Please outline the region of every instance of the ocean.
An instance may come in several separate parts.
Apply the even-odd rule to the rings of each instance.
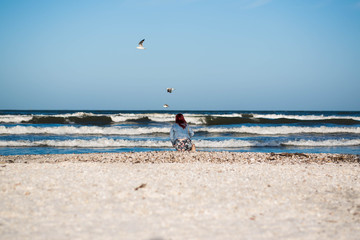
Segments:
[[[169,138],[169,132],[177,113],[181,112],[194,131],[195,135],[193,141],[199,151],[280,152],[325,153],[337,153],[360,154],[360,112],[314,111],[68,111],[64,110],[58,111],[0,110],[0,155],[49,154],[60,154],[106,152],[169,151],[173,151]]]

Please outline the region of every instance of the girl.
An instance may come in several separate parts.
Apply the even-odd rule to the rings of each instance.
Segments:
[[[195,146],[191,141],[191,138],[194,134],[193,130],[189,127],[184,117],[181,113],[180,113],[176,115],[175,120],[175,125],[174,123],[170,131],[170,137],[172,144],[178,152],[179,151],[196,151]]]

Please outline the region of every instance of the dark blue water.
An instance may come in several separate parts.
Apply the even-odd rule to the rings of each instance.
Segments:
[[[178,111],[37,111],[2,110],[0,114],[0,155],[31,154],[83,153],[98,152],[164,151],[173,150],[169,140],[169,130]],[[228,151],[281,152],[332,153],[341,153],[360,154],[360,112],[291,111],[181,111],[196,134],[193,139],[199,151]]]

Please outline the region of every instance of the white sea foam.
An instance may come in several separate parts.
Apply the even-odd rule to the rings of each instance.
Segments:
[[[135,114],[129,113],[127,114],[123,114],[109,115],[115,123],[116,122],[122,122],[140,119],[143,118],[147,118],[152,121],[157,122],[174,122],[175,118],[175,114],[165,113],[153,113]],[[192,114],[184,114],[185,117],[187,121],[188,122],[192,124],[204,124],[204,119],[205,121],[204,115]]]
[[[227,128],[209,128],[211,127],[198,128],[197,131],[205,131],[211,133],[238,133],[247,134],[270,135],[283,135],[292,134],[311,133],[321,134],[344,133],[349,133],[360,134],[360,127],[327,127],[323,126],[319,127],[306,127],[284,126],[270,127],[250,126],[252,127],[246,126],[241,127]]]
[[[40,146],[47,147],[63,147],[86,148],[103,148],[126,147],[171,147],[170,141],[159,141],[145,140],[139,141],[129,140],[115,139],[102,138],[98,139],[86,140],[81,139],[65,140],[50,140],[30,141],[26,140],[26,141],[20,140],[22,141],[0,141],[0,147],[42,147]]]
[[[339,119],[350,119],[360,121],[360,117],[352,116],[336,116],[332,115],[328,116],[320,115],[296,115],[276,114],[253,114],[253,117],[256,118],[276,119],[280,119],[282,118],[287,119],[306,120],[320,120]]]
[[[37,134],[64,135],[137,135],[159,133],[169,133],[170,128],[147,127],[137,128],[108,127],[86,126],[78,127],[70,126],[48,127],[21,126],[17,126],[11,127],[0,126],[0,134],[7,135],[14,135]]]
[[[32,116],[30,115],[0,115],[0,123],[20,123],[24,121],[24,122],[28,121],[32,119]]]
[[[79,112],[75,112],[77,113],[61,114],[50,115],[40,114],[20,115],[0,115],[0,123],[18,123],[30,121],[34,116],[39,117],[62,117],[66,118],[71,117],[80,117],[91,116],[95,116],[95,114],[91,113]]]
[[[200,140],[194,141],[196,147],[205,148],[232,148],[251,147],[257,146],[260,144],[259,143],[254,141],[250,141],[240,140],[231,139],[229,140],[218,141]]]
[[[164,147],[171,148],[172,146],[170,141],[143,140],[137,141],[131,140],[101,138],[99,139],[85,140],[81,139],[65,140],[50,140],[30,141],[26,140],[16,141],[0,141],[0,147],[38,147],[42,146],[51,147],[64,147],[87,148],[103,148],[126,147],[150,147],[159,148]],[[206,148],[235,148],[256,146],[260,146],[261,144],[256,142],[239,140],[212,141],[206,140],[199,140],[194,142],[197,147]]]
[[[360,139],[343,139],[339,140],[331,139],[329,140],[318,141],[308,140],[288,141],[284,143],[282,143],[282,145],[287,146],[295,146],[302,147],[300,146],[313,147],[324,147],[351,146],[359,146],[360,144]]]
[[[109,127],[87,126],[78,127],[72,126],[43,127],[25,126],[16,126],[12,127],[0,126],[0,134],[5,135],[14,135],[37,134],[62,135],[138,135],[162,133],[169,133],[170,129],[169,127],[134,127],[130,128],[122,127]],[[305,127],[285,126],[269,127],[251,126],[253,127],[245,126],[240,127],[229,128],[217,127],[197,127],[192,129],[196,132],[221,133],[257,134],[255,135],[281,135],[310,133],[321,134],[328,134],[345,133],[360,134],[360,127],[327,127],[323,126],[319,127]]]
[[[0,141],[0,147],[62,147],[85,148],[105,148],[128,147],[172,148],[170,141],[144,140],[128,140],[118,139],[98,138],[100,139],[83,140],[85,139],[61,140],[47,140],[31,141],[27,140],[13,141]],[[304,140],[282,142],[270,142],[250,141],[230,139],[232,140],[217,141],[203,140],[197,140],[193,141],[198,148],[233,148],[256,147],[277,147],[284,146],[307,147],[329,147],[360,146],[360,139],[354,139],[350,140],[346,139],[338,140],[333,139],[320,141]]]
[[[74,113],[59,114],[51,115],[41,115],[39,116],[44,116],[61,117],[78,117],[95,116],[103,116],[103,114],[98,114],[82,112],[76,112]]]
[[[116,122],[123,122],[131,120],[135,120],[143,118],[147,118],[152,121],[161,122],[169,122],[174,121],[174,118],[172,114],[158,114],[154,113],[144,114],[134,114],[128,113],[130,114],[125,114],[109,115],[115,123]]]

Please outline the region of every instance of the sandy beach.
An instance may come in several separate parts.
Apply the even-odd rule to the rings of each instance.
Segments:
[[[359,157],[355,155],[323,154],[296,154],[207,152],[186,153],[167,152],[142,152],[138,153],[119,153],[46,155],[0,156],[0,239],[133,239],[156,240],[185,239],[360,239],[360,170]]]

